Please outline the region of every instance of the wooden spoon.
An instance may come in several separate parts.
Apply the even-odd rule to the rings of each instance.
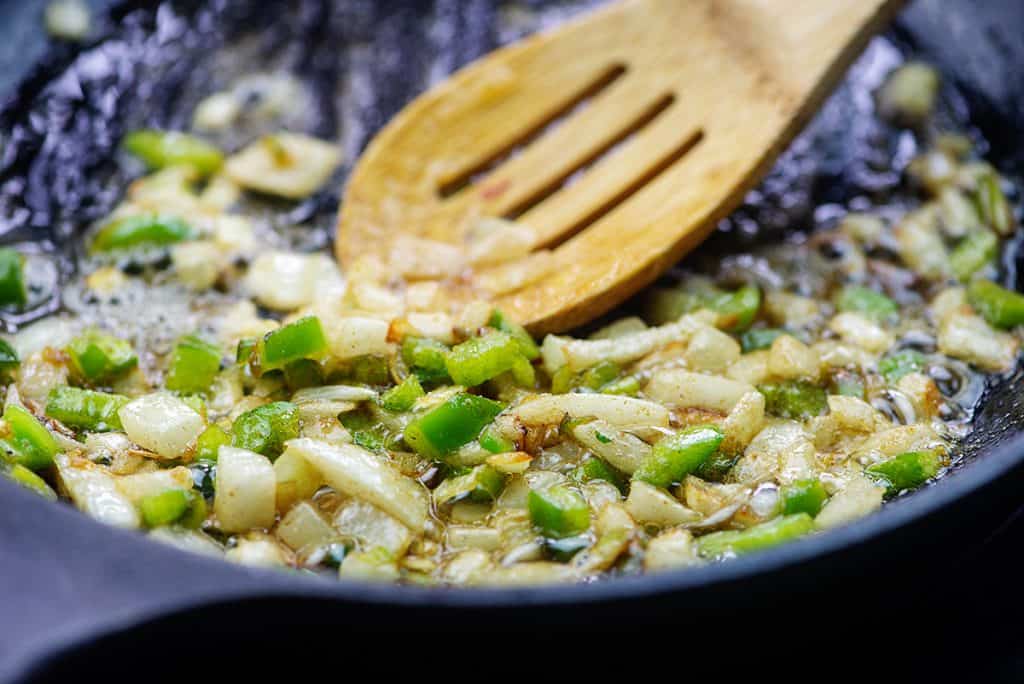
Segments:
[[[351,175],[339,221],[336,250],[343,266],[368,253],[387,257],[400,234],[461,245],[479,217],[511,217],[533,230],[533,249],[552,247],[555,267],[539,281],[497,298],[497,305],[536,333],[565,331],[606,312],[653,280],[701,242],[743,198],[829,93],[868,40],[894,14],[900,3],[892,0],[626,0],[553,31],[532,36],[468,66],[410,103],[373,140]]]

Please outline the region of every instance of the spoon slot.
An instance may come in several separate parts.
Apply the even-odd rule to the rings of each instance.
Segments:
[[[448,199],[470,186],[536,140],[568,118],[608,88],[627,73],[628,69],[625,64],[613,64],[556,109],[546,114],[485,157],[458,172],[437,187],[437,196],[441,199]]]
[[[582,158],[567,168],[564,172],[537,188],[529,195],[504,211],[503,218],[516,219],[537,206],[563,188],[571,184],[601,160],[609,155],[655,120],[675,102],[675,95],[668,94],[657,99],[636,118],[628,122],[587,156]]]

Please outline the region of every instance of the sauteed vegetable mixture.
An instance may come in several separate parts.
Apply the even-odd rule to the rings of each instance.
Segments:
[[[927,122],[939,81],[930,67],[912,63],[895,72],[878,95],[879,113],[930,138],[932,146],[906,168],[912,201],[869,214],[852,213],[806,239],[718,258],[711,267],[644,294],[641,310],[584,336],[533,337],[487,300],[543,276],[550,263],[544,252],[527,255],[529,227],[498,219],[480,220],[460,247],[419,241],[396,251],[395,264],[366,259],[343,273],[326,253],[283,251],[238,200],[249,193],[300,202],[329,181],[341,158],[336,145],[288,131],[261,137],[229,155],[200,136],[231,127],[253,112],[240,88],[211,96],[196,110],[193,133],[141,130],[125,137],[126,163],[143,163],[149,170],[130,186],[120,207],[86,237],[77,310],[134,305],[158,330],[146,339],[126,339],[122,330],[94,325],[72,307],[0,341],[0,369],[6,385],[2,427],[2,473],[44,497],[65,499],[92,517],[189,549],[244,563],[359,578],[431,584],[514,584],[579,580],[705,564],[767,548],[849,523],[941,475],[957,458],[957,442],[970,428],[970,410],[985,376],[1012,371],[1018,357],[1024,297],[995,283],[1001,245],[1016,229],[1009,184],[957,134],[936,132]],[[0,251],[0,300],[11,309],[25,305],[32,267],[23,254]],[[434,279],[403,278],[413,257],[430,261]],[[270,101],[296,100],[287,81],[274,81]]]

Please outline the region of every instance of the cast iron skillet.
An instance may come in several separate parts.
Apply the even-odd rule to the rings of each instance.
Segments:
[[[695,624],[744,611],[770,610],[782,620],[787,606],[815,604],[840,585],[847,602],[890,603],[900,577],[942,572],[946,562],[982,538],[1017,505],[1016,489],[1024,482],[1024,412],[1019,373],[989,387],[980,403],[963,465],[942,481],[848,527],[725,564],[681,572],[620,579],[591,585],[509,590],[439,590],[320,581],[291,574],[248,569],[180,552],[93,522],[65,505],[49,504],[0,480],[0,681],[81,668],[83,651],[126,638],[137,655],[154,646],[139,635],[195,629],[253,637],[265,629],[297,639],[324,628],[447,625],[608,624],[608,619]],[[241,34],[257,34],[249,52],[293,66],[315,89],[318,107],[309,132],[331,137],[341,134],[352,157],[372,133],[426,83],[513,36],[517,17],[506,4],[488,0],[219,2],[124,3],[102,21],[95,40],[80,49],[53,47],[0,109],[4,146],[0,162],[0,231],[4,242],[31,241],[36,248],[53,253],[70,270],[76,231],[108,211],[123,186],[114,151],[122,131],[139,125],[182,126],[199,93],[209,91],[218,77],[211,54]],[[796,216],[808,226],[828,216],[811,214],[811,207],[881,195],[899,179],[871,160],[907,153],[912,141],[873,122],[867,90],[902,51],[921,55],[942,68],[950,84],[944,97],[949,118],[973,125],[991,144],[990,156],[1012,177],[1024,172],[1024,147],[1014,137],[1024,124],[1024,5],[1015,1],[919,0],[904,12],[893,32],[873,45],[844,86],[752,199],[710,244],[780,237],[774,229]],[[310,225],[310,241],[317,244],[317,226],[329,225],[338,197],[329,191],[285,212],[287,222]],[[554,17],[587,3],[537,1],[521,3]],[[1003,265],[1006,283],[1019,286],[1014,249]],[[753,220],[764,228],[757,237],[744,230]],[[28,318],[60,305],[56,296]]]

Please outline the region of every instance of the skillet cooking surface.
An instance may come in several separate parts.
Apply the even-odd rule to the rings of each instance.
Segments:
[[[74,267],[75,234],[92,221],[109,213],[126,181],[115,158],[121,133],[143,125],[181,129],[197,101],[233,77],[259,68],[290,67],[311,85],[316,105],[303,125],[311,134],[342,139],[350,165],[371,135],[414,95],[450,71],[506,41],[596,4],[593,0],[506,2],[483,0],[386,0],[246,2],[122,3],[101,27],[101,39],[80,49],[53,48],[0,110],[4,147],[0,167],[0,231],[4,242],[25,242],[54,255],[65,277]],[[6,589],[0,590],[0,662],[16,671],[55,646],[71,644],[173,607],[251,595],[299,597],[364,613],[384,625],[401,609],[403,620],[436,620],[441,607],[453,617],[500,605],[525,620],[535,604],[592,601],[623,611],[665,616],[675,604],[660,597],[685,594],[690,611],[735,600],[740,581],[746,602],[761,593],[807,589],[802,578],[855,572],[902,551],[900,541],[932,537],[981,529],[1000,513],[1024,449],[1017,432],[1024,421],[1018,374],[989,388],[982,400],[961,472],[844,530],[721,566],[679,574],[616,581],[599,586],[506,592],[473,591],[451,592],[317,583],[184,556],[122,532],[104,528],[69,509],[39,502],[0,481],[7,512],[0,520],[0,563],[7,571]],[[1024,150],[1012,136],[1024,121],[1024,49],[1015,30],[1024,24],[1024,6],[1017,3],[921,0],[903,15],[895,31],[873,43],[842,87],[742,209],[725,223],[706,249],[783,237],[784,227],[811,228],[834,218],[839,207],[882,200],[900,180],[887,160],[906,161],[915,152],[912,138],[879,124],[872,115],[871,91],[908,50],[919,50],[957,84],[946,88],[940,122],[976,127],[992,145],[986,153],[1013,178],[1024,170]],[[327,244],[347,164],[329,190],[295,207],[267,206],[280,223],[297,224],[292,241],[312,249]],[[298,597],[259,605],[285,624],[316,611]],[[3,321],[9,327],[60,306],[58,287],[33,312]],[[1016,248],[1004,262],[1006,282],[1018,286]],[[246,619],[238,606],[227,620]],[[581,610],[568,620],[585,620],[590,613]]]

